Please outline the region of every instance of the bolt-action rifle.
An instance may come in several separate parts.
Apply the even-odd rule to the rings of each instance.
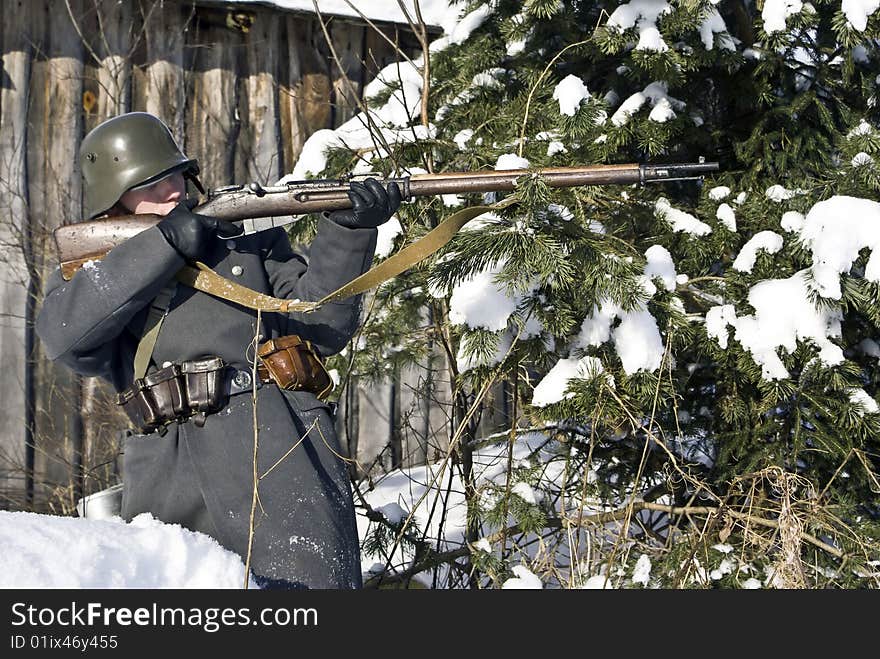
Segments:
[[[718,162],[705,162],[701,158],[699,163],[598,165],[579,167],[423,174],[380,180],[384,186],[393,181],[399,185],[404,201],[421,196],[512,191],[523,176],[540,176],[550,188],[561,188],[591,185],[632,184],[702,178],[704,174],[718,170]],[[347,194],[351,182],[364,177],[352,177],[338,180],[305,180],[266,188],[257,184],[230,186],[210,191],[205,201],[192,210],[197,213],[232,221],[263,218],[280,218],[272,226],[278,226],[295,221],[297,216],[352,207]],[[112,248],[135,235],[157,224],[162,218],[156,215],[144,214],[103,218],[59,227],[54,232],[63,277],[68,281],[85,262],[100,259]]]

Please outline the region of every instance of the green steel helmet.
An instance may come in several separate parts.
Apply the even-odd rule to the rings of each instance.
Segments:
[[[83,202],[86,219],[92,219],[113,207],[127,190],[153,183],[175,172],[179,171],[192,180],[201,192],[205,192],[197,178],[199,169],[197,160],[187,158],[179,148],[167,126],[157,116],[144,112],[131,112],[106,120],[88,133],[83,140],[80,149],[80,157],[83,179]]]

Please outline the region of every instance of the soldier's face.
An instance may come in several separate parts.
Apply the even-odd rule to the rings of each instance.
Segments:
[[[156,182],[149,186],[127,191],[120,199],[121,204],[135,214],[155,214],[163,216],[170,212],[177,204],[184,199],[186,191],[186,183],[182,173],[177,172]]]

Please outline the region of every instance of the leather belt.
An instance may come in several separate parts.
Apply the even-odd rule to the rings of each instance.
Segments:
[[[247,392],[267,384],[274,384],[285,390],[311,392],[324,401],[333,387],[332,379],[321,361],[319,353],[309,342],[296,335],[289,335],[270,340],[258,345],[257,382],[253,378],[252,369],[238,369],[228,365],[218,356],[169,364],[136,380],[130,387],[118,394],[117,403],[122,406],[140,433],[147,434],[155,431],[164,434],[168,424],[192,419],[197,426],[204,425],[206,417],[226,406],[229,396]]]

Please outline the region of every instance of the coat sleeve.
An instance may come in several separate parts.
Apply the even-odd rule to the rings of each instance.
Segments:
[[[184,260],[165,239],[158,228],[151,227],[110,250],[102,260],[89,263],[79,269],[70,281],[64,281],[57,269],[47,282],[43,304],[36,319],[35,329],[50,359],[60,361],[81,375],[102,376],[115,382],[123,369],[119,339],[127,323],[160,292],[163,287],[184,264]]]
[[[273,230],[273,237],[265,263],[274,295],[279,298],[316,301],[339,288],[367,270],[372,262],[378,233],[376,229],[351,229],[342,227],[324,216],[318,220],[318,233],[309,248],[307,259],[293,251],[287,234],[281,229]],[[324,357],[339,352],[356,332],[360,318],[361,294],[347,299],[330,303],[309,314],[295,313],[289,316],[287,333],[298,334],[310,340]]]

